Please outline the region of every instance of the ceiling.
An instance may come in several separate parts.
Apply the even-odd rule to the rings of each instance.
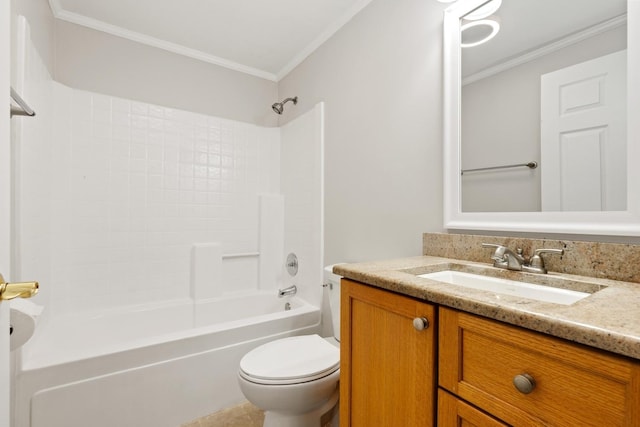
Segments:
[[[499,20],[501,28],[496,37],[484,44],[474,47],[463,49],[463,76],[469,76],[524,54],[560,41],[596,25],[620,16],[626,14],[628,0],[503,0],[502,5],[495,15]]]
[[[64,20],[232,69],[270,80],[277,81],[289,72],[368,4],[371,0],[185,0],[178,1],[159,0],[48,0],[55,17]]]

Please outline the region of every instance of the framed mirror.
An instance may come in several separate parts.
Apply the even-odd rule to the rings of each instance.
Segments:
[[[634,164],[640,157],[640,0],[460,0],[444,12],[444,221],[447,229],[463,229],[633,236],[640,236],[640,169]],[[480,21],[492,21],[483,26]]]

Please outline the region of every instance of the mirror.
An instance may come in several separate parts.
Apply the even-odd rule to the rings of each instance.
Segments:
[[[492,3],[485,0],[460,0],[445,11],[444,55],[445,117],[445,224],[447,228],[617,235],[640,235],[640,176],[631,162],[640,158],[639,148],[634,143],[640,134],[638,120],[625,120],[638,109],[639,84],[638,41],[640,5],[636,0],[535,0],[505,1],[489,20],[497,16],[501,31],[487,43],[462,49],[460,44],[471,44],[489,33],[475,28],[461,32],[461,27],[471,21],[463,18]],[[592,104],[611,99],[614,93],[619,99],[603,125],[600,118],[579,128],[567,128],[566,117],[571,116],[571,123]],[[592,71],[601,61],[617,71]],[[602,78],[614,74],[613,89]],[[586,77],[581,70],[587,68],[592,74]],[[602,149],[614,145],[610,152]]]
[[[501,5],[493,16],[500,20],[500,30],[491,40],[479,45],[461,49],[461,162],[464,173],[462,180],[462,211],[467,212],[566,210],[626,210],[626,121],[619,118],[626,115],[626,0],[589,1],[579,0],[529,0],[509,1],[492,0],[488,5]],[[469,19],[472,13],[461,18],[464,26],[482,21]],[[519,164],[532,165],[498,169],[491,168]],[[463,44],[469,29],[462,32]],[[571,104],[560,113],[560,106]],[[619,112],[613,117],[611,111]]]

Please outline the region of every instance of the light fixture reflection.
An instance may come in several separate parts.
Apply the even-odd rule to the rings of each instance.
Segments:
[[[468,42],[463,42],[459,45],[463,48],[467,48],[477,46],[487,42],[496,36],[500,28],[499,22],[495,20],[489,19],[480,20],[469,22],[464,24],[460,27],[461,35],[466,30],[476,27],[485,26],[489,27],[489,34],[479,39]]]

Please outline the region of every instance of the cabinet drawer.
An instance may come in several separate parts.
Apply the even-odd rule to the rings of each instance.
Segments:
[[[508,427],[508,425],[497,420],[441,389],[438,389],[438,427]]]
[[[640,426],[640,364],[635,361],[495,321],[445,308],[440,308],[439,355],[439,382],[442,387],[510,424],[521,426],[534,425],[573,426]],[[514,377],[527,375],[535,383],[533,390],[527,394],[514,387]]]

